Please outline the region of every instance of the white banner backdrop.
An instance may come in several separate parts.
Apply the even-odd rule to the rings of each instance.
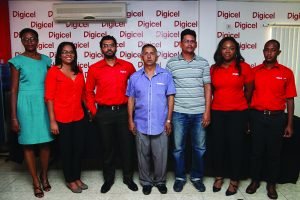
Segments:
[[[28,1],[24,2],[20,1],[9,1],[10,15],[12,50],[12,55],[14,56],[24,52],[19,37],[19,31],[26,27],[37,30],[39,34],[39,46],[38,50],[42,53],[47,55],[54,61],[56,50],[60,42],[67,41],[71,41],[77,46],[78,56],[78,63],[86,73],[89,66],[94,63],[103,58],[100,52],[99,43],[101,39],[105,35],[112,35],[117,39],[118,45],[117,57],[127,60],[133,63],[136,68],[140,68],[142,64],[139,57],[142,45],[150,43],[157,47],[160,56],[158,61],[163,68],[169,58],[179,55],[180,51],[179,43],[180,39],[180,32],[186,28],[190,28],[198,32],[198,2],[166,1],[155,2],[143,1],[131,1],[127,3],[127,22],[81,22],[57,23],[53,22],[52,4],[55,2]]]
[[[268,24],[296,24],[300,25],[300,3],[275,3],[241,2],[224,2],[220,1],[217,5],[217,41],[221,40],[225,36],[229,36],[235,37],[238,42],[240,42],[240,46],[242,51],[242,55],[251,66],[255,66],[260,64],[264,60],[262,50],[265,42],[271,38],[268,27]]]

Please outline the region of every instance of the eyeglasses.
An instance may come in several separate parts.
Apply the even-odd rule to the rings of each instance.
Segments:
[[[38,39],[35,37],[32,37],[28,38],[22,38],[21,40],[26,43],[31,42],[36,42]]]
[[[185,44],[193,44],[191,45],[196,44],[196,41],[194,40],[183,40],[182,42]]]
[[[74,55],[76,53],[73,51],[65,51],[65,50],[60,53],[65,55],[68,54]]]

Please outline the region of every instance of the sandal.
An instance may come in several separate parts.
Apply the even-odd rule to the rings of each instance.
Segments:
[[[42,177],[42,172],[40,175],[40,179],[42,186],[43,190],[46,192],[50,191],[51,189],[51,185],[49,183],[48,179],[45,179],[45,181]]]
[[[232,186],[234,190],[232,191],[229,190],[229,188],[228,186],[228,190],[227,188],[225,195],[226,193],[226,196],[230,196],[236,194],[238,189],[238,183],[236,180],[237,184],[236,185],[231,182],[233,181],[230,181],[230,185]]]
[[[44,197],[44,193],[41,187],[39,186],[41,185],[37,186],[36,186],[33,184],[34,193],[35,197],[40,198]]]
[[[213,192],[219,192],[221,189],[223,183],[223,179],[225,178],[215,178],[215,180],[213,186]],[[218,182],[221,181],[221,187],[219,188],[214,185]]]

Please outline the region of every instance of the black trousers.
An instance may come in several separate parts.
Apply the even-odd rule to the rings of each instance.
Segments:
[[[133,155],[134,139],[128,128],[128,119],[127,108],[128,107],[124,106],[117,110],[112,110],[108,108],[99,108],[96,115],[96,123],[99,128],[101,135],[103,154],[103,172],[104,180],[108,182],[114,182],[115,174],[115,155],[119,154],[121,158],[123,173],[123,179],[132,179],[133,173]],[[119,147],[119,153],[115,149],[116,145],[120,146]]]
[[[62,123],[58,122],[59,130],[59,140],[61,156],[63,172],[66,182],[72,182],[81,178],[81,158],[83,150],[84,144],[84,121],[83,119],[78,121],[67,123]]]
[[[266,115],[261,112],[255,110],[251,110],[251,120],[252,142],[251,169],[251,176],[252,180],[257,181],[261,181],[261,176],[263,163],[266,163],[265,176],[267,183],[276,183],[279,174],[280,166],[280,155],[282,144],[282,139],[284,132],[286,121],[284,113],[273,115]]]
[[[230,169],[229,173],[229,178],[236,181],[240,180],[241,174],[241,170],[243,158],[243,148],[244,136],[246,132],[247,123],[248,115],[248,111],[222,111],[212,110],[211,115],[212,144],[213,159],[213,163],[216,176],[224,177],[224,168],[225,158],[229,158],[229,163]]]

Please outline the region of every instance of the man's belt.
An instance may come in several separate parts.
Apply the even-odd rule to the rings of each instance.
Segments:
[[[103,105],[97,104],[97,107],[100,109],[108,109],[114,111],[126,108],[127,106],[127,104],[113,105]]]
[[[285,112],[282,110],[255,110],[255,111],[263,113],[265,115],[270,115],[268,116],[273,115],[277,115],[282,114]]]

